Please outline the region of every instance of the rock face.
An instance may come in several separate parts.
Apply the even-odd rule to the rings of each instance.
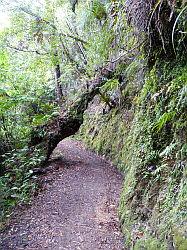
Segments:
[[[148,0],[143,1],[131,0],[127,0],[126,3],[126,9],[127,15],[129,22],[139,29],[142,32],[147,30],[147,26],[149,18],[149,14],[151,10],[151,1],[146,1]]]
[[[126,0],[126,12],[128,21],[135,29],[135,35],[139,41],[144,43],[145,47],[145,52],[149,58],[149,62],[152,67],[152,62],[154,65],[155,59],[155,53],[159,54],[161,58],[170,57],[168,58],[174,57],[174,53],[172,41],[171,36],[176,18],[176,13],[175,8],[178,3],[180,7],[182,2],[176,3],[176,1],[170,0],[159,1],[153,0],[150,1],[146,0],[143,1],[139,0]],[[162,48],[162,50],[159,49]]]

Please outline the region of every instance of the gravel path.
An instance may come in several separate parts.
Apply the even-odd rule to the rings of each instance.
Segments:
[[[56,154],[63,154],[62,160],[51,164],[57,164],[58,169],[42,177],[44,185],[43,190],[38,196],[34,198],[30,207],[26,207],[22,211],[18,211],[15,217],[11,222],[7,229],[1,235],[0,250],[42,250],[46,249],[53,250],[97,250],[101,249],[106,250],[123,250],[123,239],[119,227],[119,223],[117,215],[117,210],[120,192],[122,187],[122,177],[116,169],[110,163],[93,153],[85,149],[82,143],[67,139],[60,143],[56,150]]]

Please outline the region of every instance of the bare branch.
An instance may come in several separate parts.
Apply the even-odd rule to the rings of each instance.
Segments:
[[[87,63],[87,59],[83,49],[82,43],[77,41],[77,46],[78,46],[80,51],[82,55],[84,60],[84,64],[86,65]],[[76,34],[77,35],[78,35],[76,31],[77,30],[74,31],[70,24],[68,20],[66,20],[66,23],[70,31],[73,33],[75,32]]]
[[[140,48],[142,44],[143,46],[144,42],[143,40],[143,42],[137,45],[130,50],[128,51],[126,51],[121,55],[117,58],[113,60],[109,60],[106,62],[114,63],[118,61],[123,57],[126,56],[127,59],[131,60],[134,59],[127,56],[128,54],[133,52],[134,50]]]
[[[13,49],[20,52],[35,53],[39,55],[46,55],[50,53],[42,53],[36,50],[26,50],[21,48],[15,47],[11,45],[7,44],[6,46],[11,49]]]
[[[54,30],[58,31],[57,27],[54,24],[47,20],[43,18],[29,10],[22,7],[21,6],[20,10],[27,14],[32,16],[36,18],[36,20],[45,22],[47,24],[53,28]],[[61,31],[58,35],[60,35],[71,38],[77,41],[82,42],[82,43],[87,44],[87,42],[80,38],[76,36],[69,34],[67,34]]]

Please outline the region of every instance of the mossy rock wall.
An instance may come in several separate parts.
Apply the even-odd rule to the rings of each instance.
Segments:
[[[133,104],[128,108],[120,108],[112,109],[108,114],[104,114],[97,112],[93,114],[85,114],[85,121],[80,131],[80,137],[91,148],[97,152],[110,158],[124,173],[124,186],[120,203],[119,213],[125,238],[126,246],[130,249],[145,249],[149,250],[172,249],[184,250],[187,249],[187,185],[186,181],[187,173],[186,166],[187,138],[186,129],[187,121],[186,110],[187,101],[186,97],[187,91],[187,67],[178,63],[174,65],[164,63],[156,66],[145,76],[144,85],[138,93],[129,97]]]

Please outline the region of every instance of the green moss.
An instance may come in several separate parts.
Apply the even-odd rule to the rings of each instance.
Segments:
[[[133,250],[141,250],[139,249],[146,250],[166,250],[167,248],[165,244],[161,244],[161,242],[157,239],[149,237],[151,238],[148,239],[140,240],[136,242],[134,247]]]
[[[184,236],[183,236],[178,233],[177,232],[174,236],[174,242],[177,250],[186,250],[187,248],[187,238]]]
[[[99,20],[106,19],[107,15],[105,5],[101,2],[97,0],[94,0],[92,6],[92,11],[96,19],[97,18]]]
[[[129,107],[124,105],[123,110],[112,110],[108,115],[96,114],[93,117],[87,116],[84,124],[81,129],[82,137],[87,144],[98,153],[103,154],[110,158],[125,174],[124,187],[121,196],[119,211],[122,227],[125,237],[126,246],[137,250],[142,249],[152,250],[161,249],[168,249],[169,244],[175,244],[177,249],[187,249],[184,235],[187,229],[187,224],[184,222],[187,217],[187,185],[185,181],[187,173],[186,170],[186,126],[187,120],[186,111],[187,67],[179,65],[171,69],[171,64],[161,64],[156,66],[146,75],[144,85],[137,95],[133,90],[131,84],[130,92],[124,91],[126,101],[131,94],[130,100],[137,100]],[[181,228],[181,233],[176,233],[171,238],[174,228]],[[143,232],[143,237],[136,237],[137,232]],[[128,85],[125,90],[129,89]]]

